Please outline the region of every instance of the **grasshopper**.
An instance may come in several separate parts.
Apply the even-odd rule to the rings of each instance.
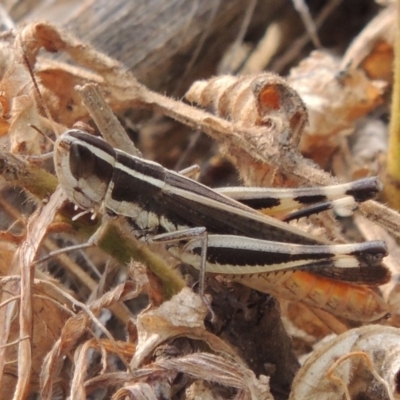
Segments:
[[[375,179],[324,188],[279,190],[267,193],[265,189],[253,188],[213,190],[183,175],[165,168],[157,163],[133,156],[114,148],[101,139],[73,128],[61,135],[55,145],[54,161],[58,179],[69,199],[82,209],[95,213],[99,212],[126,217],[135,232],[158,241],[169,241],[169,251],[183,260],[204,271],[222,274],[253,277],[257,275],[303,271],[341,283],[346,282],[365,285],[379,285],[389,280],[389,272],[382,262],[387,253],[385,242],[374,241],[352,244],[331,244],[290,225],[261,213],[250,206],[261,208],[284,205],[286,196],[294,204],[308,204],[312,198],[320,202],[317,206],[306,208],[305,215],[331,207],[345,214],[346,207],[340,201],[340,197],[347,196],[356,201],[363,201],[380,189]],[[366,319],[375,319],[387,313],[380,301],[377,311]],[[288,214],[285,219],[302,216],[301,211],[292,215]],[[345,310],[341,315],[349,316]]]

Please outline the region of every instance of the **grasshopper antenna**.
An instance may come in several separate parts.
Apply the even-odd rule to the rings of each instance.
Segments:
[[[52,150],[51,152],[45,153],[38,156],[36,155],[28,155],[24,156],[25,159],[31,162],[37,162],[39,163],[43,161],[48,159],[53,158],[54,153]],[[55,142],[41,130],[36,126],[32,124],[27,125],[36,131],[40,134],[46,139],[50,141],[53,145],[53,148],[55,143]]]
[[[46,139],[50,141],[53,145],[54,147],[55,142],[41,130],[36,126],[32,124],[29,124],[27,125],[36,131],[40,134]]]

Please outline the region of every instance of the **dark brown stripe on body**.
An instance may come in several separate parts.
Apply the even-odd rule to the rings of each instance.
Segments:
[[[327,200],[326,196],[324,195],[301,195],[303,196],[298,196],[293,199],[298,202],[300,204],[310,204],[322,202]]]
[[[111,195],[113,200],[118,201],[122,201],[134,203],[140,206],[144,207],[160,192],[161,188],[153,184],[147,179],[136,177],[120,169],[117,163],[112,180],[114,184]],[[117,154],[117,162],[125,166],[128,170],[133,171],[158,180],[163,183],[165,179],[165,170],[158,164],[148,163],[144,160],[133,157],[118,151]],[[160,214],[162,210],[158,210],[157,214]]]
[[[270,197],[266,197],[264,198],[243,199],[238,198],[237,200],[241,202],[243,204],[247,205],[247,206],[258,210],[266,208],[272,208],[280,205],[281,201],[278,199]]]
[[[186,177],[173,172],[171,173],[167,173],[165,178],[165,182],[171,186],[191,192],[217,201],[223,204],[227,204],[234,207],[244,209],[246,208],[241,207],[242,202],[239,202],[228,197],[224,196],[212,189],[204,185]]]
[[[270,225],[265,216],[265,222],[258,219],[252,219],[250,213],[248,217],[234,213],[229,210],[224,210],[224,207],[217,209],[206,203],[201,203],[184,198],[173,193],[160,193],[159,203],[161,212],[169,219],[173,221],[184,219],[189,227],[205,227],[209,233],[244,236],[261,239],[279,241],[287,243],[310,244],[321,244],[319,240],[301,234],[291,230],[282,223],[282,228]]]
[[[112,178],[114,171],[114,166],[102,158],[97,156],[84,145],[77,141],[70,145],[69,159],[69,165],[72,176],[77,180],[84,179],[89,179],[95,176],[103,183],[108,186]]]
[[[280,253],[255,250],[219,246],[215,247],[209,245],[207,249],[207,261],[211,263],[219,264],[223,265],[227,264],[233,267],[238,266],[238,267],[247,265],[252,266],[282,264],[290,262],[303,260],[307,262],[313,260],[319,261],[321,260],[325,262],[334,257],[334,255],[327,253],[305,254],[298,254]],[[193,253],[200,255],[201,253],[201,246],[193,248]],[[332,260],[329,265],[333,266]]]
[[[87,143],[93,146],[98,148],[107,153],[114,158],[116,158],[116,151],[106,142],[102,139],[84,132],[76,129],[73,129],[68,131],[68,135],[75,138]]]
[[[353,268],[345,268],[331,267],[322,269],[318,268],[312,270],[313,273],[319,275],[332,279],[353,283],[376,286],[387,283],[390,279],[391,275],[389,270],[383,264],[377,265],[367,265],[363,264],[359,267]]]

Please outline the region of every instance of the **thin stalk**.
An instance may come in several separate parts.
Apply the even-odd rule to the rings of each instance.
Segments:
[[[391,109],[391,115],[389,133],[389,140],[387,158],[387,167],[385,179],[385,186],[384,193],[386,200],[391,207],[400,210],[400,0],[397,0],[397,29],[395,45],[394,76],[394,80]]]

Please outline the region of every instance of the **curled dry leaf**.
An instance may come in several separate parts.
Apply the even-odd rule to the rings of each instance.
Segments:
[[[123,400],[130,399],[134,400],[138,399],[143,400],[157,400],[156,395],[150,385],[146,383],[137,383],[125,387],[117,391],[110,400]]]
[[[145,311],[139,315],[137,320],[138,338],[138,343],[137,350],[131,362],[131,366],[134,368],[138,367],[143,361],[147,357],[153,352],[158,345],[170,338],[188,333],[192,330],[199,329],[205,332],[204,319],[208,311],[202,299],[188,288],[184,288],[178,295],[174,296],[171,300],[164,303],[157,309]]]
[[[36,60],[39,50],[43,48],[50,52],[64,51],[70,54],[73,59],[90,69],[96,65],[96,57],[102,57],[101,53],[94,52],[90,46],[83,46],[70,35],[56,29],[52,25],[44,23],[34,23],[26,26],[18,31],[13,43],[9,40],[0,44],[7,51],[1,52],[0,101],[2,112],[0,116],[0,135],[2,126],[8,129],[12,151],[27,154],[39,154],[46,151],[49,144],[33,129],[28,126],[33,125],[43,132],[55,129],[59,132],[65,130],[65,125],[70,127],[78,120],[88,121],[88,113],[75,89],[75,85],[82,85],[86,83],[103,83],[104,79],[95,73],[80,67],[45,59]],[[38,99],[30,73],[28,68],[34,68],[38,78],[38,83],[42,98]],[[42,114],[42,106],[50,111],[53,121],[48,121]],[[116,61],[107,67],[120,66]]]
[[[185,95],[186,99],[204,108],[225,119],[231,120],[236,124],[249,127],[256,126],[267,126],[275,133],[282,146],[297,146],[300,139],[300,135],[307,121],[307,112],[303,102],[297,93],[287,83],[283,78],[271,73],[266,73],[258,75],[237,77],[228,75],[216,77],[208,81],[198,81],[194,83]]]
[[[354,130],[354,124],[357,119],[367,114],[383,102],[384,86],[383,82],[369,80],[362,70],[352,69],[340,70],[340,60],[327,53],[320,51],[314,51],[309,57],[305,59],[295,68],[291,70],[288,81],[299,94],[307,106],[309,117],[309,123],[305,128],[300,145],[300,151],[322,166],[326,166],[332,154],[338,146],[343,135],[351,134]]]
[[[164,359],[160,360],[153,365],[156,367],[168,370],[173,370],[187,374],[195,379],[199,379],[220,384],[220,385],[234,388],[239,391],[234,398],[236,400],[252,400],[263,399],[268,400],[273,399],[269,391],[268,380],[264,375],[257,379],[252,371],[242,365],[217,355],[206,353],[195,353],[180,358]]]
[[[285,186],[296,185],[290,176],[286,173],[281,171],[281,165],[285,164],[291,171],[295,171],[295,158],[289,154],[297,148],[304,126],[307,120],[307,112],[303,102],[296,92],[288,85],[284,79],[270,73],[264,73],[259,75],[238,77],[228,76],[217,77],[207,81],[195,82],[184,97],[188,100],[229,121],[227,133],[215,135],[209,131],[208,126],[218,132],[220,122],[201,117],[200,127],[219,142],[223,153],[229,156],[237,167],[246,183],[255,186]]]
[[[369,23],[359,34],[353,41],[347,50],[341,61],[341,69],[353,69],[360,68],[372,79],[382,79],[388,82],[392,82],[393,74],[394,45],[396,33],[396,8],[395,4],[391,4],[383,10],[373,19]]]
[[[1,106],[0,125],[8,128],[7,131],[10,141],[10,145],[12,152],[27,154],[41,154],[47,144],[42,136],[35,130],[28,126],[33,125],[43,132],[49,128],[45,118],[40,115],[39,107],[35,98],[34,85],[26,63],[25,53],[18,38],[15,38],[14,42],[8,41],[0,42],[2,49],[0,63],[3,67],[1,71],[0,82],[0,102]]]
[[[130,364],[130,371],[123,376],[107,372],[100,376],[93,378],[88,382],[84,381],[87,364],[87,350],[98,343],[93,340],[76,350],[76,364],[75,369],[79,369],[74,376],[73,386],[74,394],[82,396],[87,388],[90,392],[100,385],[118,385],[125,383],[124,387],[114,394],[116,399],[123,395],[132,397],[134,393],[139,393],[143,389],[151,397],[151,393],[158,393],[163,392],[167,399],[170,395],[169,391],[176,383],[171,382],[179,381],[178,376],[182,373],[191,380],[182,382],[185,386],[191,384],[192,380],[201,380],[218,386],[221,390],[224,386],[230,395],[236,393],[235,399],[272,399],[269,389],[269,379],[264,376],[256,378],[254,374],[241,360],[229,346],[216,336],[206,331],[203,322],[204,317],[208,311],[201,298],[186,287],[177,295],[157,308],[145,311],[140,314],[137,321],[138,337],[138,342],[135,353]],[[176,347],[163,345],[179,337],[193,341],[204,341],[208,349],[219,354],[199,352],[193,352],[193,347],[184,348],[183,352]],[[142,383],[148,383],[149,387],[138,386],[138,381]]]
[[[400,369],[400,329],[384,326],[366,326],[357,329],[353,329],[341,335],[314,351],[297,374],[293,383],[290,400],[317,399],[337,400],[362,398],[369,399],[387,399],[392,400],[399,397],[398,384]]]
[[[119,390],[115,395],[115,398],[122,398],[123,393],[133,399],[132,395],[143,390],[150,396],[157,393],[160,394],[160,387],[156,388],[161,382],[177,380],[177,374],[183,374],[187,377],[195,380],[195,383],[190,386],[186,391],[188,398],[204,398],[214,399],[227,398],[227,390],[231,399],[238,400],[257,400],[261,399],[270,400],[274,400],[269,390],[269,381],[267,377],[261,376],[257,379],[252,371],[242,365],[236,363],[221,356],[208,353],[195,353],[180,357],[172,358],[162,358],[150,364],[143,368],[133,371],[129,377],[133,382],[127,382],[124,388]],[[201,393],[200,397],[194,397],[194,390],[204,387],[200,382],[217,384],[220,386],[214,386],[212,390],[207,390],[205,398]],[[149,387],[138,386],[136,379],[144,380],[148,379]],[[166,398],[172,397],[167,388],[161,385],[163,393]],[[226,394],[221,397],[220,392]],[[101,379],[95,379],[99,382]]]
[[[42,153],[42,149],[43,139],[38,132],[28,126],[34,125],[39,129],[45,129],[44,120],[39,113],[33,93],[33,86],[31,78],[23,64],[23,58],[16,55],[18,54],[15,50],[12,54],[14,62],[10,64],[0,82],[1,103],[2,107],[1,125],[7,126],[7,132],[9,136],[11,145],[11,151],[19,153],[38,154]]]

